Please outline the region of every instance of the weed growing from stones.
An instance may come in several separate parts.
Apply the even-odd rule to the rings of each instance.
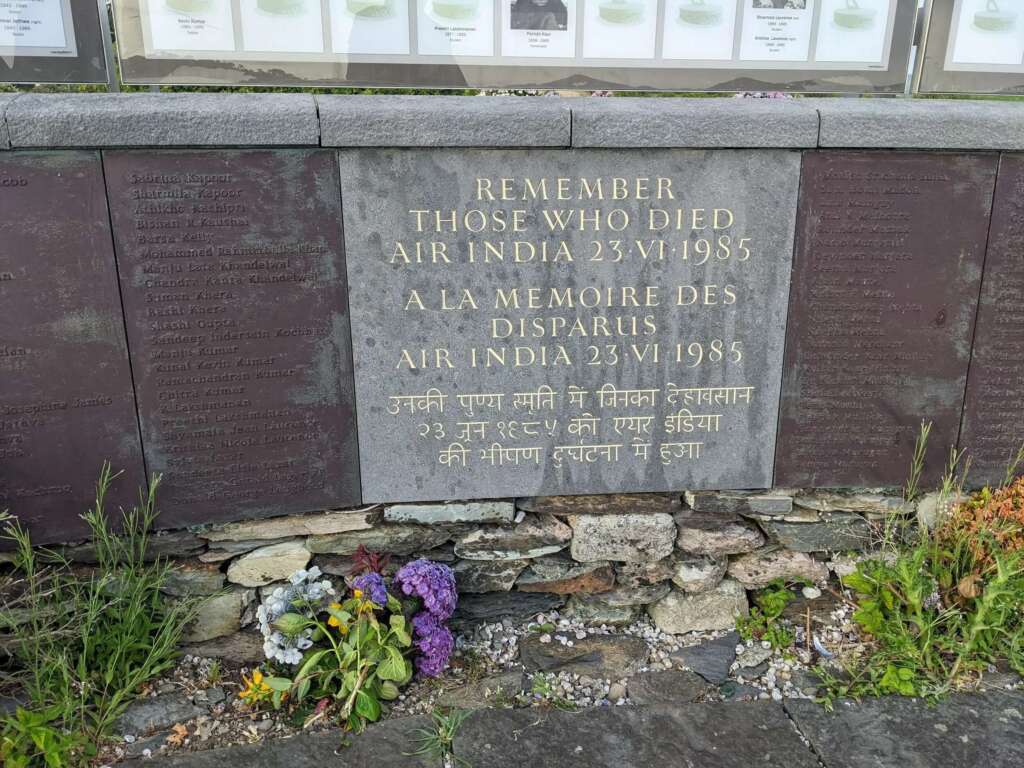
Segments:
[[[461,760],[454,755],[453,749],[455,737],[467,717],[472,713],[468,710],[460,710],[456,709],[446,713],[436,710],[432,713],[432,728],[416,729],[414,741],[419,745],[416,750],[406,756],[425,757],[438,760],[442,765],[469,765],[465,761]]]
[[[149,532],[156,516],[156,496],[160,478],[155,476],[148,491],[140,494],[140,505],[122,513],[122,534],[115,534],[106,514],[106,496],[116,477],[106,463],[97,482],[94,505],[82,516],[90,528],[98,562],[94,569],[76,569],[56,552],[33,549],[30,537],[17,521],[8,520],[3,535],[16,545],[14,575],[0,596],[0,628],[9,632],[7,643],[16,664],[11,682],[22,685],[30,703],[25,710],[2,722],[6,730],[53,728],[53,737],[40,736],[46,753],[19,764],[25,767],[79,765],[94,755],[115,721],[146,683],[172,666],[184,629],[195,617],[200,601],[189,599],[171,601],[161,593],[170,566],[163,561],[147,562]]]
[[[842,579],[844,585],[854,593],[857,606],[853,619],[870,638],[866,655],[840,677],[823,668],[818,670],[828,688],[828,702],[837,697],[891,694],[935,697],[970,686],[988,666],[1004,661],[1024,675],[1024,477],[993,490],[986,488],[960,503],[929,532],[921,529],[915,540],[904,532],[887,540],[884,553],[860,563],[856,572]],[[952,451],[942,485],[942,493],[961,498],[964,474],[958,470],[964,455]]]
[[[761,640],[769,642],[774,649],[778,650],[790,647],[795,642],[795,634],[778,621],[786,607],[795,597],[782,579],[775,579],[765,588],[757,592],[753,598],[755,604],[748,617],[740,617],[737,621],[737,630],[744,640]]]

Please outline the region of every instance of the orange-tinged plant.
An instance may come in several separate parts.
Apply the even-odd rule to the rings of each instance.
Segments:
[[[968,548],[978,569],[984,573],[996,567],[995,552],[1005,555],[1016,552],[1024,552],[1024,476],[1004,487],[993,491],[987,488],[975,494],[967,501],[956,506],[937,533],[938,539],[943,542],[956,542]]]

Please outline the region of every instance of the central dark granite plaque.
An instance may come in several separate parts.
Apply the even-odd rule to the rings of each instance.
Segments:
[[[115,471],[125,472],[115,483],[107,507],[117,517],[117,505],[132,503],[145,479],[99,155],[86,152],[0,153],[0,510],[7,509],[29,527],[35,544],[73,540],[87,531],[79,517],[90,505],[103,461],[110,461]]]
[[[968,482],[972,485],[1001,483],[1010,464],[1024,441],[1024,155],[1002,155],[991,225],[961,436],[961,448],[966,449],[972,461]]]
[[[936,480],[958,433],[996,169],[995,155],[880,153],[810,153],[805,156],[787,340],[782,409],[776,464],[776,483],[783,486],[898,486],[906,480],[921,420],[933,422],[924,480]]]
[[[360,502],[342,232],[336,161],[332,152],[298,151],[116,152],[105,154],[105,165],[146,458],[150,471],[165,474],[162,526],[314,510]]]
[[[369,501],[389,501],[767,486],[771,480],[800,154],[783,151],[733,152],[687,151],[428,151],[372,150],[341,153],[364,495]]]

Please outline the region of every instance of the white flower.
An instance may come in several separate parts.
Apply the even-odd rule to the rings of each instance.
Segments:
[[[314,566],[306,571],[307,578],[311,581],[317,579],[321,575],[321,571],[318,566]]]
[[[301,569],[291,575],[290,579],[289,579],[292,584],[297,586],[302,583],[306,579],[307,575],[307,570]]]

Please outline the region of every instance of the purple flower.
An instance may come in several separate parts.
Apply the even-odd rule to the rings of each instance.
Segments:
[[[415,638],[415,645],[420,653],[414,661],[420,675],[427,677],[438,677],[446,668],[454,646],[454,639],[450,630],[434,615],[426,611],[421,611],[413,618],[412,622]]]
[[[354,579],[353,584],[354,589],[360,590],[374,603],[380,606],[386,606],[388,595],[387,589],[383,578],[380,574],[371,572],[360,576]]]
[[[454,573],[448,566],[422,558],[404,565],[396,574],[393,583],[406,595],[414,595],[422,600],[424,609],[440,621],[450,618],[455,609],[458,599]]]

